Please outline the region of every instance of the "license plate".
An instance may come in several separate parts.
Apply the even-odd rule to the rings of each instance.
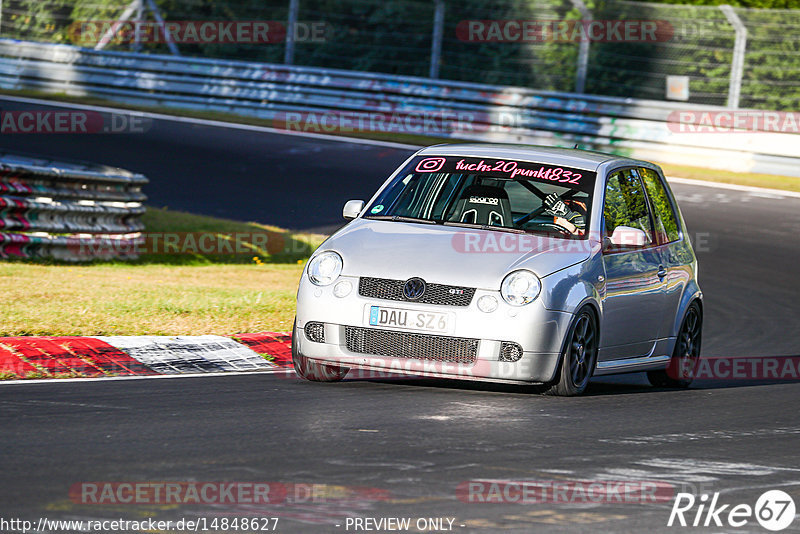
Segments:
[[[416,310],[411,310],[394,308],[379,306],[369,306],[369,325],[383,327],[393,327],[420,331],[441,332],[448,332],[452,325],[452,318],[450,314],[437,312],[423,312]]]

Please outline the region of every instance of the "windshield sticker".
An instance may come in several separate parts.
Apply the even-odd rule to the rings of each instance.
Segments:
[[[484,177],[493,178],[543,182],[588,192],[592,191],[596,176],[596,172],[581,169],[577,169],[556,165],[510,160],[499,160],[483,158],[469,158],[453,156],[449,157],[424,158],[415,163],[415,172],[477,173]]]
[[[437,172],[442,169],[446,161],[446,159],[442,157],[432,157],[423,159],[418,163],[415,169],[415,172]]]
[[[381,204],[380,204],[373,207],[370,212],[373,214],[376,214],[381,212],[384,208],[385,207]]]

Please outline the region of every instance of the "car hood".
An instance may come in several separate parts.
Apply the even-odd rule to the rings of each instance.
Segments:
[[[511,271],[522,268],[532,270],[541,278],[587,259],[599,245],[587,240],[569,240],[506,232],[404,222],[356,219],[328,239],[318,250],[336,250],[343,258],[343,276],[363,276],[403,280],[419,276],[428,282],[488,289],[498,289],[503,278]]]

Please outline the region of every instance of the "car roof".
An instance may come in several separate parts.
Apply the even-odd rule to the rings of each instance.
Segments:
[[[652,166],[654,164],[610,154],[580,149],[573,149],[533,145],[488,143],[460,143],[456,144],[441,144],[423,148],[417,155],[466,156],[517,160],[562,165],[569,167],[596,170],[603,163],[614,161],[623,164]]]

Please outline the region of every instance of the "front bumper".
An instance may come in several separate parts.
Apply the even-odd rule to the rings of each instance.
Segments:
[[[334,284],[323,287],[313,286],[304,276],[298,291],[296,328],[293,337],[297,352],[317,362],[354,368],[376,370],[424,376],[517,383],[546,383],[554,380],[564,339],[572,317],[569,313],[547,310],[539,299],[525,307],[508,306],[497,291],[477,290],[469,306],[434,305],[363,297],[358,294],[358,277],[342,277],[336,282],[349,281],[353,289],[346,296],[338,297],[333,294]],[[445,336],[453,340],[477,340],[474,361],[468,361],[445,354],[421,354],[417,357],[401,357],[355,352],[353,343],[348,344],[347,336],[348,328],[352,336],[354,330],[377,330],[376,335],[383,333],[406,333],[421,336]],[[454,323],[448,333],[436,334],[405,329],[369,326],[367,309],[371,306],[384,306],[422,312],[450,313]],[[503,342],[517,343],[522,349],[522,357],[516,362],[501,361],[501,346]],[[488,294],[495,296],[500,304],[492,313],[481,312],[477,306],[478,298]],[[307,322],[323,323],[324,342],[313,341],[304,333]]]

